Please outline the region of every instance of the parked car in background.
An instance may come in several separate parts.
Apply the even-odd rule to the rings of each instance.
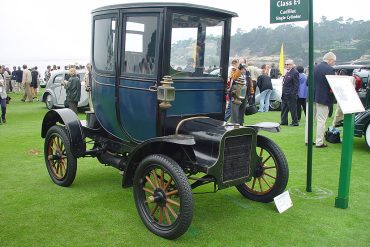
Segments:
[[[360,137],[364,136],[365,140],[366,145],[367,144],[369,151],[370,149],[370,109],[367,109],[366,111],[356,114],[355,119],[355,125],[354,136],[359,137]]]
[[[216,75],[220,76],[220,69],[219,68],[217,69],[212,70],[209,74],[212,75]]]
[[[59,108],[64,108],[64,102],[66,98],[66,91],[62,83],[63,81],[68,79],[68,70],[59,70],[55,71],[52,71],[49,81],[47,82],[45,91],[43,94],[41,99],[45,104],[48,109]],[[77,75],[81,81],[81,97],[78,103],[78,107],[84,107],[88,106],[88,95],[85,89],[84,76],[87,70],[77,70]]]
[[[278,79],[274,79],[270,80],[272,81],[273,90],[270,97],[270,110],[280,110],[281,108],[282,85],[282,83],[283,79],[281,78]],[[255,95],[256,94],[255,100],[256,105],[259,105],[260,93],[258,87],[256,89]],[[216,75],[220,76],[220,69],[216,69],[209,73],[212,75]]]
[[[361,85],[364,90],[367,87],[370,73],[370,66],[361,66],[361,68],[357,68],[353,70],[353,76],[354,76],[361,79],[362,85]]]
[[[367,87],[370,74],[370,66],[368,65],[356,65],[350,64],[348,65],[340,65],[334,66],[335,71],[338,73],[342,70],[344,69],[346,71],[346,75],[355,77],[356,82],[356,90],[360,98],[365,107],[366,89]]]
[[[277,79],[271,79],[272,84],[273,88],[270,98],[270,110],[279,110],[281,109],[281,105],[282,87],[282,83],[283,79],[281,78]],[[256,90],[255,94],[256,94],[255,100],[256,105],[259,105],[260,96],[260,92],[257,86]]]
[[[45,88],[47,83],[47,81],[45,81],[45,80],[41,78],[40,80],[39,78],[39,82],[38,82],[41,88]]]

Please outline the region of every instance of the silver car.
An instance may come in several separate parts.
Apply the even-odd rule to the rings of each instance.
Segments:
[[[42,96],[42,102],[45,102],[45,104],[48,109],[59,108],[64,108],[64,102],[66,98],[66,91],[62,83],[63,81],[67,79],[66,75],[68,74],[68,70],[57,70],[52,72],[49,81],[47,82],[45,91]],[[86,71],[84,70],[77,70],[77,75],[81,81],[81,97],[78,103],[78,107],[84,107],[88,106],[88,95],[85,89],[85,85],[84,78]]]
[[[281,78],[277,79],[271,79],[272,84],[273,88],[270,98],[270,110],[280,110],[281,106],[281,102],[282,102],[281,98],[282,94],[282,83],[283,79]],[[256,89],[255,96],[255,101],[256,105],[259,105],[260,101],[260,94],[258,86]]]

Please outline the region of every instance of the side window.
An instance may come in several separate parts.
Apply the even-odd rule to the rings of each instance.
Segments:
[[[219,76],[219,70],[221,62],[221,52],[223,40],[224,20],[183,14],[174,13],[172,17],[171,42],[171,47],[170,66],[169,70],[171,75],[175,77],[188,77],[192,76],[197,77],[215,77]]]
[[[61,84],[64,79],[64,78],[63,74],[61,74],[57,75],[54,79],[54,84]]]
[[[107,18],[105,19],[98,19],[94,21],[94,40],[93,59],[95,67],[99,70],[106,71],[114,71],[114,52],[115,46],[116,24],[116,18]]]
[[[64,80],[68,81],[70,77],[70,75],[67,70],[64,77]]]
[[[158,16],[128,16],[126,20],[126,24],[125,45],[124,50],[125,50],[122,68],[124,73],[130,73],[152,75],[156,74],[157,69],[155,65],[156,57],[157,56],[156,52]]]

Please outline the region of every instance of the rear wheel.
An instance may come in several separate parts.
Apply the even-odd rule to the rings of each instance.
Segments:
[[[250,181],[236,186],[236,187],[241,194],[247,198],[255,201],[264,202],[271,202],[275,196],[279,195],[285,190],[288,180],[288,166],[286,158],[281,150],[273,141],[266,137],[262,136],[257,136],[257,147],[256,149],[257,153],[261,159],[260,159]]]
[[[175,161],[165,155],[150,155],[143,160],[139,165],[135,173],[133,190],[135,202],[138,212],[143,222],[150,231],[159,236],[169,239],[175,239],[186,232],[191,223],[193,212],[193,201],[191,188],[183,171]]]
[[[71,152],[70,147],[70,143],[67,132],[64,126],[55,125],[48,130],[45,140],[44,147],[44,153],[46,166],[49,174],[54,183],[58,185],[66,187],[71,185],[75,179],[77,168],[77,160]]]

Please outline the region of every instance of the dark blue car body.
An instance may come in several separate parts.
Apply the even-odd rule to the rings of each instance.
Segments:
[[[270,202],[286,188],[289,173],[286,159],[280,148],[271,139],[257,134],[260,129],[276,132],[280,129],[277,123],[265,123],[249,126],[224,122],[225,100],[228,73],[231,20],[235,13],[206,6],[177,3],[136,3],[108,6],[92,11],[92,99],[94,111],[86,112],[86,121],[81,119],[70,109],[52,110],[45,115],[42,126],[41,135],[45,139],[44,150],[46,167],[53,182],[61,186],[70,186],[74,180],[77,168],[77,158],[96,157],[100,163],[117,168],[123,176],[122,187],[133,187],[135,204],[143,222],[150,231],[164,238],[173,239],[182,235],[188,228],[191,222],[193,210],[192,190],[208,183],[214,183],[213,192],[235,186],[244,197],[261,202]],[[219,69],[220,73],[210,73],[213,68]],[[243,78],[239,78],[242,85]]]

